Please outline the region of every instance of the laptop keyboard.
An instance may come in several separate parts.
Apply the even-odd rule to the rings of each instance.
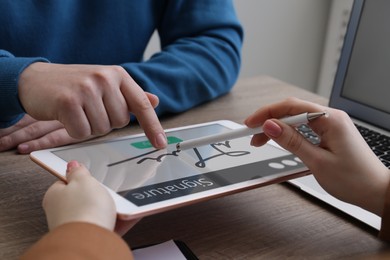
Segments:
[[[360,125],[356,124],[355,125],[361,134],[372,150],[378,157],[383,163],[386,167],[390,168],[390,137]]]

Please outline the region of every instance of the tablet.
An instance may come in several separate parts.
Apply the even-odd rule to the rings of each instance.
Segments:
[[[211,144],[187,150],[176,151],[176,143],[186,140],[229,131],[244,126],[230,121],[222,120],[166,130],[168,145],[166,149],[156,150],[143,134],[127,136],[115,139],[92,142],[32,152],[30,156],[32,160],[59,178],[65,181],[67,161],[76,160],[84,164],[95,178],[106,187],[114,199],[119,214],[128,219],[142,217],[186,205],[274,183],[280,182],[308,174],[308,169],[296,156],[274,144],[270,142],[261,147],[250,147],[251,136]]]

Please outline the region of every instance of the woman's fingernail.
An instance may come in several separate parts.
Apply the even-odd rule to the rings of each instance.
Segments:
[[[68,172],[75,168],[80,166],[78,162],[76,161],[70,161],[67,165],[67,172]]]
[[[268,120],[263,126],[264,133],[271,137],[277,138],[278,137],[282,134],[282,128],[277,124],[274,121]]]

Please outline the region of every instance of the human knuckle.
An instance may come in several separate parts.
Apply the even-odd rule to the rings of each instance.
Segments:
[[[69,130],[67,128],[67,133],[68,133],[70,137],[80,140],[86,138],[92,134],[91,129],[89,127],[85,128],[81,127],[77,129]],[[53,142],[56,142],[60,140],[56,138],[58,137],[53,137]]]
[[[341,120],[349,120],[349,116],[345,111],[341,110],[336,110],[334,113],[337,118]]]
[[[107,67],[99,67],[94,71],[92,75],[93,77],[101,82],[105,82],[108,81],[111,70],[106,68]]]
[[[345,111],[339,110],[335,110],[331,112],[331,116],[334,121],[338,122],[339,123],[334,126],[337,128],[342,128],[348,125],[351,125],[352,123],[352,122],[349,116]]]
[[[102,135],[106,134],[111,131],[111,126],[108,124],[103,124],[105,125],[100,125],[93,129],[92,132],[93,135]],[[86,137],[88,136],[84,136],[84,138]]]
[[[122,79],[124,74],[124,70],[122,67],[118,66],[105,66],[107,67],[102,67],[94,72],[94,80],[93,80],[97,85],[101,86],[106,90],[113,90],[118,88]]]
[[[0,139],[0,150],[5,150],[11,148],[14,144],[13,139],[9,136],[5,136],[1,138]]]
[[[114,65],[109,67],[110,71],[110,75],[116,75],[114,76],[120,79],[127,78],[129,77],[129,75],[126,70],[122,67],[117,65]]]
[[[296,152],[301,148],[303,140],[302,136],[296,131],[293,131],[289,139],[288,140],[287,145],[292,152]]]
[[[42,149],[56,146],[61,145],[63,145],[63,140],[60,135],[50,134],[42,138],[41,138],[34,143],[32,144],[37,148]]]
[[[289,96],[291,97],[288,97],[284,100],[287,102],[293,103],[298,101],[299,99],[295,97]]]
[[[140,111],[146,111],[151,109],[152,107],[152,106],[150,102],[150,101],[146,95],[142,95],[142,96],[139,101],[137,105],[137,109]]]
[[[114,128],[118,128],[126,126],[129,122],[130,121],[130,117],[128,113],[127,113],[124,115],[119,117],[114,121],[112,123],[112,127]]]
[[[294,106],[301,101],[299,100],[301,99],[299,99],[295,97],[287,97],[284,101],[287,106]]]
[[[29,126],[24,129],[26,135],[32,137],[33,137],[37,136],[41,134],[41,130],[42,130],[39,124],[33,124]]]
[[[74,96],[68,95],[61,95],[57,100],[57,104],[61,107],[67,110],[69,109],[67,108],[74,108],[76,106],[78,101],[77,100]]]
[[[127,74],[125,69],[123,67],[116,65],[110,66],[110,68],[116,73],[121,74],[125,73]]]
[[[80,86],[79,89],[81,95],[84,96],[95,96],[96,94],[97,86],[96,81],[97,83],[96,76],[93,77],[87,77],[81,80],[79,86]]]

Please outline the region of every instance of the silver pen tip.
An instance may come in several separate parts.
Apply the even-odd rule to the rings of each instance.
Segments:
[[[328,112],[316,112],[312,113],[308,113],[307,115],[307,118],[309,121],[328,114],[326,113]]]

